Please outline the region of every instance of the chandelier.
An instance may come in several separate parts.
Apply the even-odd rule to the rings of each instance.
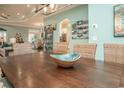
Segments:
[[[57,10],[57,4],[47,4],[47,5],[45,5],[45,6],[39,9],[37,9],[35,12],[39,12],[39,11],[42,11],[41,13],[44,15],[48,15],[54,13]],[[43,10],[43,11],[42,10]]]

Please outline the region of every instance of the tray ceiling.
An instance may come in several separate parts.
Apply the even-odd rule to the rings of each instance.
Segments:
[[[50,13],[46,15],[44,15],[44,12],[43,7],[47,6],[49,4],[0,4],[0,24],[3,25],[9,25],[18,26],[29,27],[40,28],[43,23],[43,21],[44,17],[45,17],[56,14],[58,12],[72,8],[76,6],[78,6],[78,5],[62,4],[57,4],[57,6],[56,11]]]

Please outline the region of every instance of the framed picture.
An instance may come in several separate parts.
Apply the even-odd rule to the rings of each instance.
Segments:
[[[120,4],[115,6],[114,7],[114,37],[124,37],[124,5]]]

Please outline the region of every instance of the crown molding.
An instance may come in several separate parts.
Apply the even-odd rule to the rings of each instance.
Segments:
[[[39,26],[28,25],[16,24],[4,23],[0,23],[1,26],[7,26],[20,27],[26,28],[37,29],[41,29],[41,27]]]

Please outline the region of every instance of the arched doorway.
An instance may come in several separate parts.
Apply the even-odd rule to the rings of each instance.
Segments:
[[[70,38],[71,30],[70,26],[71,28],[70,24],[71,24],[69,19],[65,19],[61,21],[58,26],[59,26],[59,33],[57,34],[58,40],[59,38],[58,42],[55,42],[54,44],[54,48],[53,46],[54,53],[60,53],[64,54],[65,53],[69,53],[70,51]]]
[[[71,30],[70,25],[70,20],[69,19],[65,19],[61,21],[60,24],[60,31],[59,38],[60,36],[59,40],[60,42],[64,42],[69,44],[70,40],[70,28]]]

